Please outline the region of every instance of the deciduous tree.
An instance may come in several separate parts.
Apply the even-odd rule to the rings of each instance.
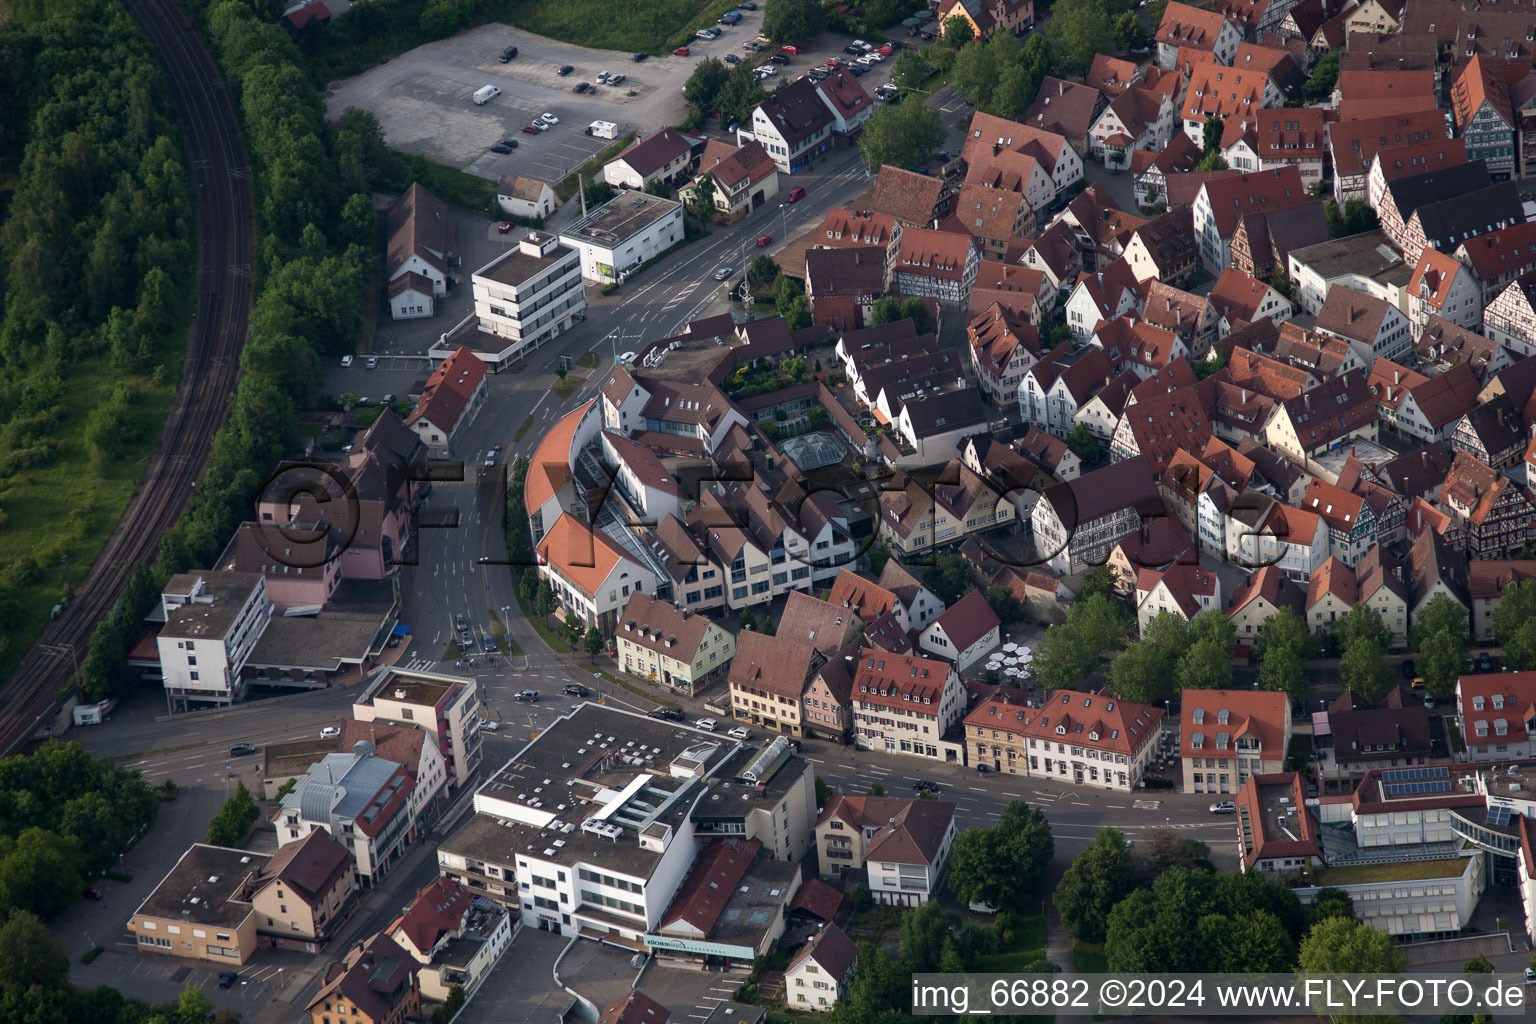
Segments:
[[[1117,903],[1136,888],[1137,881],[1134,863],[1123,833],[1114,828],[1101,828],[1093,844],[1076,857],[1066,871],[1052,896],[1065,929],[1079,942],[1103,943],[1110,912]]]
[[[1392,671],[1378,642],[1367,637],[1352,640],[1340,659],[1339,672],[1341,682],[1364,700],[1373,703],[1383,696],[1391,685]]]
[[[924,163],[943,142],[945,130],[937,110],[921,102],[905,102],[897,105],[885,107],[874,114],[865,125],[859,142],[861,154],[869,167],[876,169],[884,165],[907,167]]]
[[[1494,610],[1493,621],[1495,639],[1503,649],[1505,663],[1511,670],[1522,671],[1536,667],[1536,579],[1512,584],[1503,590],[1498,607]]]
[[[1103,0],[1056,0],[1047,30],[1047,34],[1062,70],[1081,73],[1087,69],[1096,54],[1115,52],[1115,37],[1108,8]]]

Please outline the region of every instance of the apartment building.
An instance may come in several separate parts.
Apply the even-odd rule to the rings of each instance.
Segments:
[[[709,619],[642,592],[633,593],[619,618],[615,636],[619,663],[626,672],[691,695],[726,673],[735,652],[736,638]]]
[[[1291,734],[1290,707],[1285,693],[1271,691],[1184,690],[1181,724],[1181,753],[1184,784],[1188,793],[1237,793],[1250,776],[1275,774],[1283,770]]]
[[[953,664],[910,655],[899,655],[872,647],[861,650],[852,686],[855,743],[859,749],[872,749],[957,763],[964,762],[964,749],[946,735],[965,709],[965,693]]]
[[[966,745],[972,762],[997,772],[1122,791],[1136,791],[1158,746],[1164,709],[1119,700],[1109,695],[1069,690],[1054,691],[1042,699],[1040,708],[1031,708],[1001,688],[976,706],[965,718]]]

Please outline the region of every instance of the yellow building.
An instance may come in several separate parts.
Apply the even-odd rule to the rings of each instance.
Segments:
[[[257,915],[252,902],[256,878],[270,860],[268,855],[200,843],[191,846],[130,919],[126,928],[136,936],[138,950],[237,966],[244,963],[258,948]]]
[[[691,695],[725,673],[735,653],[736,638],[703,615],[679,609],[669,603],[637,591],[631,596],[616,625],[615,633],[618,661],[625,671]]]

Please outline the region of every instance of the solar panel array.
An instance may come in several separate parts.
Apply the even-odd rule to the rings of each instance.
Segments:
[[[1487,808],[1486,824],[1492,826],[1507,826],[1511,817],[1511,808],[1504,805],[1492,805]]]
[[[1386,783],[1410,782],[1431,779],[1449,779],[1449,769],[1445,766],[1429,766],[1425,767],[1387,770],[1382,773],[1381,780]]]

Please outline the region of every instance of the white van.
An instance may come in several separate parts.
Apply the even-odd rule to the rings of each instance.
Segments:
[[[473,95],[473,100],[476,105],[484,105],[501,94],[500,88],[493,85],[486,85],[476,91]]]
[[[595,137],[607,139],[616,139],[619,133],[618,124],[611,122],[599,120],[591,122],[589,134]]]

